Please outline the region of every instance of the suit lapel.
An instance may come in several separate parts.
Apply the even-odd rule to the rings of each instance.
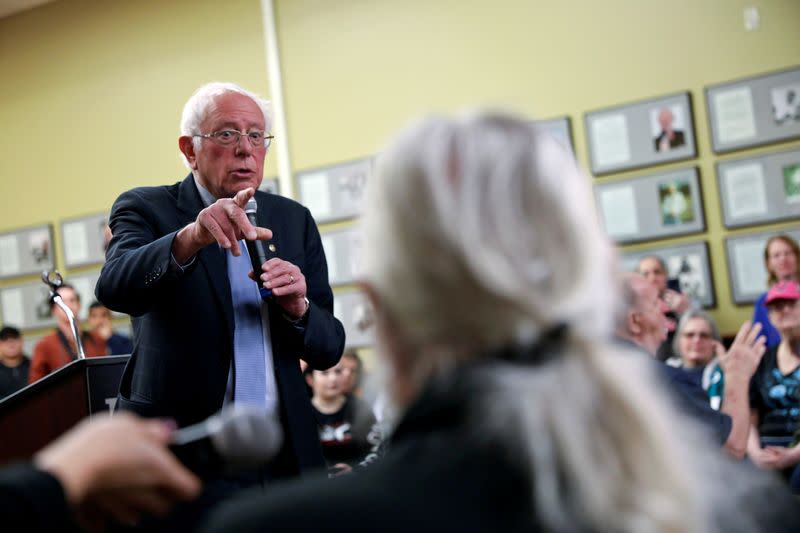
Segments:
[[[228,331],[232,338],[234,326],[232,302],[227,271],[227,264],[224,251],[216,244],[211,244],[202,249],[197,255],[197,259],[205,271],[212,289],[213,294],[225,317]],[[182,225],[186,225],[195,220],[200,211],[205,207],[194,182],[192,173],[180,184],[177,202],[178,208],[186,219]]]

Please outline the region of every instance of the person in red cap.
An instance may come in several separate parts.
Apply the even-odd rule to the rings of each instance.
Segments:
[[[770,320],[780,334],[781,342],[766,351],[751,381],[750,395],[751,413],[751,429],[748,444],[748,455],[754,463],[763,468],[778,470],[791,479],[794,492],[800,493],[800,446],[795,446],[794,436],[800,427],[800,284],[796,281],[780,281],[770,288],[765,298]]]

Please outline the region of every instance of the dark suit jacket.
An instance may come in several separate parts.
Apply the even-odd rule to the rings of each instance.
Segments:
[[[670,142],[670,149],[682,146],[685,144],[685,136],[683,130],[673,130],[674,135]],[[658,152],[660,144],[662,140],[667,134],[662,131],[654,140],[654,147],[656,152]]]
[[[113,205],[110,220],[113,236],[96,289],[96,297],[110,309],[131,314],[135,346],[121,382],[118,408],[135,411],[142,416],[171,416],[182,426],[204,420],[222,407],[233,350],[234,319],[225,256],[217,245],[206,246],[184,272],[171,261],[171,246],[177,231],[194,220],[204,206],[191,174],[184,181],[170,186],[136,188],[121,195]],[[323,466],[319,442],[304,381],[300,373],[298,358],[302,356],[312,368],[323,369],[335,365],[344,348],[344,331],[340,322],[332,316],[333,296],[328,281],[326,262],[318,231],[308,210],[292,200],[258,191],[258,225],[273,230],[275,250],[268,253],[296,264],[306,277],[310,308],[303,327],[298,328],[286,320],[279,306],[269,303],[269,318],[275,375],[279,392],[280,413],[285,432],[284,451],[295,459],[294,472]]]
[[[2,520],[3,531],[11,532],[24,531],[80,531],[73,520],[71,511],[67,505],[63,488],[56,478],[25,463],[17,463],[3,466],[0,470],[0,520]]]

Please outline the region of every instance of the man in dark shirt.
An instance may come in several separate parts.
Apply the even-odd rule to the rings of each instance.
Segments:
[[[130,338],[113,330],[112,314],[111,311],[98,301],[94,301],[89,308],[87,320],[90,331],[105,339],[108,349],[108,355],[127,355],[132,353],[133,346]]]
[[[30,362],[23,352],[23,340],[20,331],[13,327],[7,326],[0,329],[0,399],[12,394],[27,385]]]
[[[740,329],[731,347],[727,352],[720,346],[718,356],[725,375],[725,395],[719,412],[713,409],[704,390],[681,369],[658,363],[657,368],[675,395],[678,406],[713,432],[722,446],[733,456],[740,459],[744,458],[749,430],[749,407],[748,392],[749,382],[763,355],[765,338],[759,336],[760,325],[751,326],[748,321]],[[667,335],[666,311],[668,306],[659,297],[658,290],[639,273],[627,273],[623,279],[627,308],[619,323],[616,334],[623,342],[634,344],[653,357]]]

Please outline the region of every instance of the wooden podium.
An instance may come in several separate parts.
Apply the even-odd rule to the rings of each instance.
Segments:
[[[85,417],[110,411],[116,399],[123,370],[130,356],[115,356],[95,357],[74,361],[47,376],[0,401],[0,465],[16,459],[30,458],[35,452],[68,430]]]

